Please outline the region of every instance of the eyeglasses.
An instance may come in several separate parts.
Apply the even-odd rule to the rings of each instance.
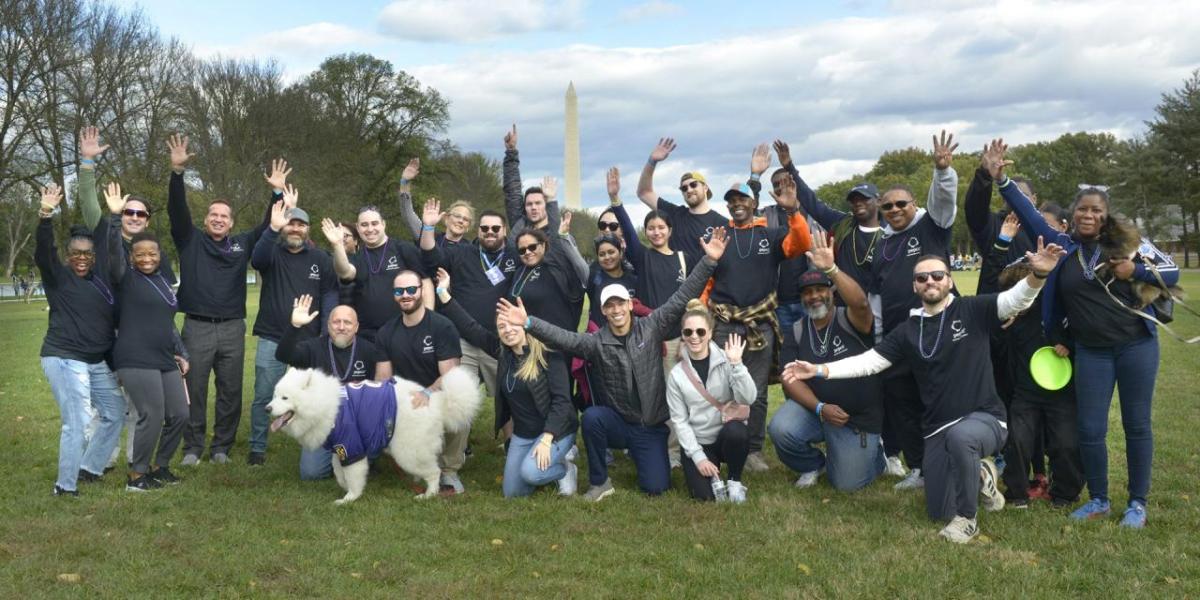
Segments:
[[[66,252],[68,257],[90,257],[95,254],[94,250],[88,249],[86,250],[70,249]]]
[[[686,328],[682,330],[682,337],[692,337],[694,333],[695,337],[703,338],[707,334],[707,330],[704,328],[690,329]]]
[[[457,220],[469,223],[472,219],[470,216],[461,214],[451,213],[450,212],[449,217]]]
[[[942,282],[948,275],[947,271],[941,270],[926,272],[919,273],[915,273],[913,278],[915,282],[922,284],[927,283],[931,277],[936,282]]]
[[[907,200],[900,200],[898,201],[885,203],[879,206],[884,211],[889,211],[894,207],[902,210],[906,208],[911,202]]]
[[[146,211],[137,209],[128,209],[128,208],[121,211],[124,216],[148,219],[150,218],[150,213]]]
[[[393,292],[395,297],[412,296],[416,296],[420,290],[420,286],[408,286],[404,287],[394,287]]]
[[[493,225],[489,226],[485,225],[480,225],[478,229],[481,233],[485,233],[490,232],[495,234],[499,234],[503,227],[502,225]]]
[[[699,187],[701,183],[693,180],[687,183],[683,184],[679,187],[680,192],[685,193],[690,189],[695,189]]]
[[[614,232],[618,231],[620,228],[620,224],[617,222],[599,222],[598,225],[598,229],[602,231],[606,230]]]
[[[523,256],[529,253],[535,252],[538,248],[540,246],[540,242],[536,243],[530,244],[524,247],[519,247],[518,249],[519,255]]]

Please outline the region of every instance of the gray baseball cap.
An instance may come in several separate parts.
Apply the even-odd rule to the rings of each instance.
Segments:
[[[288,221],[295,220],[299,220],[307,225],[310,224],[310,219],[308,213],[300,207],[295,207],[288,210],[287,217]]]

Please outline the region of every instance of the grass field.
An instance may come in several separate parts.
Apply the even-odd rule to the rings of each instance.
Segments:
[[[1115,519],[1078,525],[1042,503],[1027,510],[981,514],[982,537],[964,548],[937,538],[938,525],[925,519],[921,494],[894,492],[887,478],[850,497],[825,485],[798,492],[770,449],[771,472],[746,475],[751,501],[744,506],[702,505],[687,499],[678,470],[667,496],[650,500],[637,493],[631,462],[619,457],[612,475],[619,493],[595,506],[545,490],[528,499],[504,501],[499,488],[504,454],[493,439],[490,401],[473,428],[474,455],[461,473],[470,492],[461,498],[413,501],[409,480],[390,471],[372,476],[364,497],[347,508],[332,505],[341,494],[334,481],[300,483],[297,474],[298,447],[289,437],[273,436],[266,467],[250,468],[245,463],[253,369],[247,364],[243,423],[231,465],[175,469],[185,483],[153,494],[126,494],[119,471],[84,488],[79,499],[52,497],[59,429],[58,411],[36,360],[45,327],[44,304],[0,304],[0,323],[7,334],[0,358],[0,437],[11,460],[0,465],[0,597],[397,597],[834,597],[1200,597],[1200,517],[1195,426],[1200,426],[1195,390],[1200,357],[1196,350],[1164,337],[1154,414],[1156,450],[1148,529],[1138,532],[1121,530]],[[1111,487],[1115,507],[1125,504],[1125,460],[1117,410],[1110,417]],[[1200,333],[1200,321],[1176,311],[1181,331]],[[1184,288],[1200,291],[1200,274],[1189,273]],[[974,290],[973,274],[959,274],[959,285]],[[772,389],[772,411],[780,399]]]

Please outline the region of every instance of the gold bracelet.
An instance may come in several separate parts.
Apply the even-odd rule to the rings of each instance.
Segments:
[[[832,277],[838,273],[840,268],[835,264],[826,270],[822,272],[828,277]]]

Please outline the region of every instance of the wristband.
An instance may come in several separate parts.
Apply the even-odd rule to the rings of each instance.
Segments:
[[[426,225],[422,225],[422,231],[434,231],[435,227],[434,226]]]
[[[427,397],[427,398],[431,398],[432,392],[429,388],[423,388],[423,389],[419,391]]]
[[[399,185],[401,186],[405,186],[410,185],[411,181],[402,177],[399,181]]]
[[[821,418],[821,414],[822,410],[825,405],[826,404],[818,400],[818,402],[815,409],[815,414],[819,417],[817,418]]]
[[[80,164],[83,165],[90,166],[94,166],[96,163],[94,159],[88,158],[83,158],[81,159],[80,160]]]
[[[760,182],[761,174],[755,173],[751,173],[751,174],[748,180],[758,182],[759,180]]]
[[[436,295],[440,295],[447,292],[447,289],[444,287],[436,287],[435,290]]]
[[[527,329],[531,326],[531,317],[527,317],[524,324],[524,328]]]
[[[825,379],[826,377],[824,370],[823,365],[816,365],[816,370],[814,378],[819,379]]]
[[[822,271],[826,276],[831,278],[837,274],[840,270],[838,266],[835,264],[828,269]]]
[[[654,167],[657,165],[657,160],[656,162],[653,158],[649,158],[647,162],[649,166]]]
[[[275,195],[283,195],[284,191],[283,189],[279,188],[273,188],[273,191]]]
[[[1044,280],[1048,278],[1048,274],[1044,275],[1040,275],[1036,272],[1031,271],[1031,272],[1034,276],[1036,278],[1040,280]]]
[[[1007,242],[1011,242],[1013,238],[1010,236],[1008,236],[1001,232],[1001,233],[998,234],[998,240],[1000,241]]]

